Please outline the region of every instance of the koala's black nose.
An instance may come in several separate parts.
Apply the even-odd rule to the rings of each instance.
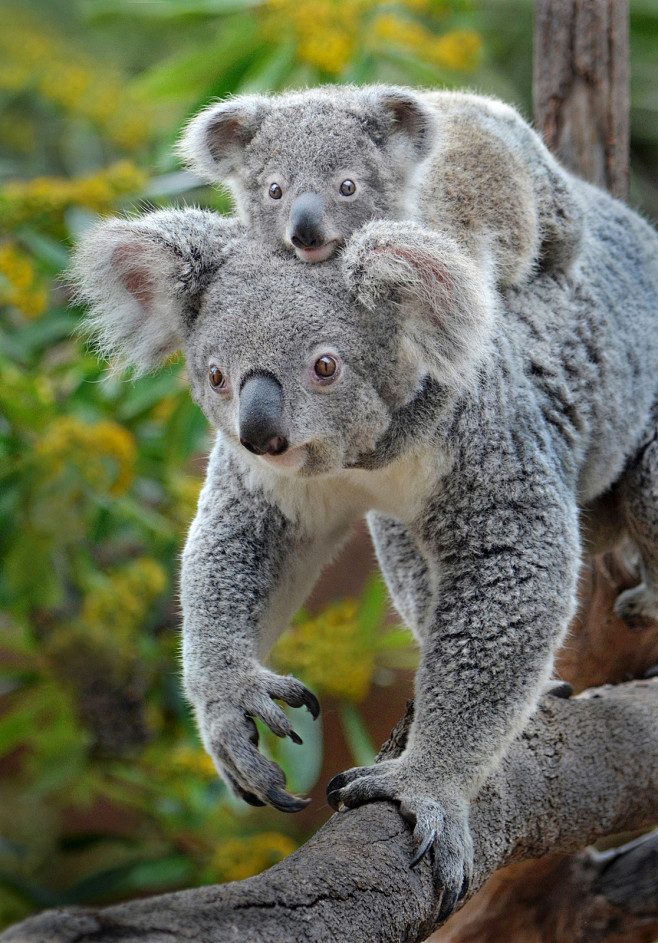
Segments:
[[[283,393],[280,383],[271,375],[264,373],[252,374],[243,384],[239,396],[239,435],[241,444],[251,452],[258,455],[280,455],[288,449],[288,442],[283,430]]]
[[[323,245],[325,240],[323,231],[324,203],[322,196],[312,192],[308,192],[299,195],[293,203],[290,214],[290,239],[294,246],[301,249],[306,248],[317,248]]]

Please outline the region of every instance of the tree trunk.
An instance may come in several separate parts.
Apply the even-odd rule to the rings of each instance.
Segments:
[[[537,0],[535,8],[534,82],[535,122],[547,145],[570,170],[623,199],[628,196],[629,116],[630,112],[628,0]]]

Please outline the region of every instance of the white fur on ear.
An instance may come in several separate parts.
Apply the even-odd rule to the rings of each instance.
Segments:
[[[236,220],[201,210],[187,209],[159,211],[134,220],[116,219],[102,222],[85,236],[75,252],[70,277],[75,289],[76,300],[90,306],[90,313],[82,327],[82,333],[90,338],[99,355],[119,367],[133,366],[138,374],[154,369],[168,356],[181,347],[186,322],[193,316],[196,297],[221,263],[227,245],[239,226]]]
[[[470,381],[488,354],[497,306],[497,297],[491,272],[475,261],[448,235],[408,222],[377,221],[366,225],[351,237],[342,256],[349,286],[364,307],[386,318],[386,306],[396,301],[405,315],[404,338],[416,348],[418,358],[440,382],[454,386],[462,386]]]
[[[270,100],[263,95],[242,96],[236,101],[229,100],[213,104],[192,118],[183,132],[177,146],[178,153],[191,170],[204,179],[214,181],[222,180],[233,175],[241,164],[244,148],[254,136],[271,107]]]

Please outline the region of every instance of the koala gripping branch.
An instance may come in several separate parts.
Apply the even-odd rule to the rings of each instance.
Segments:
[[[307,844],[278,865],[251,879],[222,886],[204,887],[118,905],[99,910],[48,911],[0,934],[0,943],[138,943],[170,943],[174,941],[293,943],[350,939],[350,943],[422,941],[435,929],[439,902],[427,861],[412,871],[408,866],[414,850],[410,831],[392,805],[377,803],[335,815]],[[471,826],[475,843],[475,871],[471,895],[500,867],[556,852],[568,854],[605,835],[633,829],[649,828],[658,818],[658,678],[590,690],[568,701],[547,697],[480,794],[472,811]]]

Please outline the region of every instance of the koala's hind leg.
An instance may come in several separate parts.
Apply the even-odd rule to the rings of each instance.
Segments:
[[[422,629],[426,622],[433,594],[432,583],[426,562],[408,531],[399,521],[371,511],[367,518],[378,561],[394,604],[403,619],[418,639],[422,638]]]
[[[625,473],[620,483],[620,491],[624,513],[628,530],[640,554],[642,582],[638,586],[620,593],[615,605],[616,612],[632,627],[645,628],[648,622],[658,622],[658,429],[654,436],[638,455]]]

